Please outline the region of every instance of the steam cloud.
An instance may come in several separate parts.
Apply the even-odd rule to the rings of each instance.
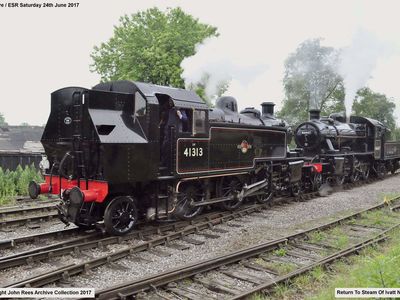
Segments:
[[[271,82],[272,73],[272,69],[266,62],[259,58],[261,56],[253,52],[261,49],[246,49],[245,53],[242,48],[238,47],[237,40],[233,43],[231,39],[221,36],[217,38],[208,38],[201,44],[197,45],[195,55],[184,59],[181,65],[184,71],[182,75],[186,86],[201,82],[203,77],[207,74],[208,78],[205,89],[206,96],[210,99],[215,100],[219,85],[224,82],[229,82],[228,90],[223,94],[233,96],[238,99],[240,105],[257,105],[265,100],[265,94],[261,96],[260,91],[265,89],[266,85]],[[254,95],[256,91],[259,95]],[[280,82],[279,86],[283,86]]]
[[[388,53],[384,44],[380,41],[371,33],[365,30],[359,29],[354,35],[350,45],[341,51],[338,69],[339,74],[343,77],[345,89],[345,106],[347,119],[349,119],[352,109],[353,104],[357,91],[365,86],[370,78],[372,73],[376,66],[378,61],[383,55]]]
[[[181,65],[184,71],[182,76],[187,86],[201,82],[204,76],[209,76],[205,88],[205,92],[208,98],[215,101],[219,85],[223,82],[229,82],[228,90],[223,94],[234,96],[238,101],[239,106],[257,106],[264,101],[275,101],[279,110],[283,94],[283,86],[282,82],[284,71],[284,61],[289,53],[293,52],[296,46],[310,37],[288,43],[283,51],[271,51],[274,47],[263,47],[261,43],[256,47],[247,47],[255,42],[249,37],[243,37],[240,43],[234,38],[221,36],[206,39],[202,44],[197,45],[195,55],[184,59]],[[336,54],[329,57],[325,63],[327,68],[331,67],[343,77],[346,94],[345,99],[346,117],[350,116],[355,96],[358,90],[366,85],[376,67],[377,63],[382,61],[392,54],[394,49],[388,40],[385,44],[369,31],[362,29],[358,29],[353,36],[349,46],[340,49],[338,62]],[[311,92],[310,107],[318,107],[318,102],[327,92],[328,86],[319,78],[313,78],[312,83],[307,87]],[[298,72],[312,71],[313,66],[298,65]]]

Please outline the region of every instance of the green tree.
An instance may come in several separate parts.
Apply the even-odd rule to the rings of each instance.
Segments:
[[[120,24],[114,27],[114,33],[107,43],[102,43],[99,47],[95,46],[91,56],[94,62],[91,66],[91,70],[100,74],[103,81],[114,80],[134,80],[184,88],[184,82],[181,76],[183,70],[180,66],[183,59],[195,54],[195,46],[206,38],[218,35],[217,28],[201,23],[190,15],[185,13],[179,8],[168,9],[165,13],[156,8],[149,9],[129,16],[125,15],[120,18]]]
[[[283,102],[283,106],[278,115],[287,120],[290,124],[295,124],[308,119],[308,110],[312,108],[321,110],[322,115],[327,115],[331,113],[344,110],[344,89],[342,79],[335,70],[338,62],[338,51],[331,47],[321,46],[321,39],[305,40],[296,50],[295,52],[289,55],[285,62],[285,72],[283,81],[285,93],[285,98]]]
[[[7,123],[6,124],[5,119],[2,113],[0,113],[0,126],[4,126],[8,124]]]
[[[394,140],[399,141],[400,139],[400,127],[396,127],[398,128],[395,128],[392,132],[391,136],[392,140]]]
[[[210,76],[212,76],[208,73],[205,73],[202,77],[199,82],[195,83],[191,83],[187,88],[196,92],[206,103],[209,107],[213,107],[213,100],[223,95],[223,93],[227,91],[229,86],[229,81],[219,81],[216,87],[216,90],[213,95],[209,95],[206,90],[207,87],[210,83]]]
[[[394,131],[396,127],[396,123],[394,118],[394,114],[395,104],[383,94],[377,93],[368,88],[361,88],[357,93],[352,109],[354,114],[371,118],[381,121],[393,131]]]

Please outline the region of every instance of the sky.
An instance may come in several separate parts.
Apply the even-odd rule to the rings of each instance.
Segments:
[[[323,44],[337,48],[347,47],[354,50],[355,36],[360,32],[368,33],[374,44],[358,43],[359,51],[376,47],[382,49],[367,63],[370,67],[364,72],[365,84],[375,91],[386,94],[395,101],[397,122],[400,126],[400,90],[398,73],[400,69],[400,20],[398,16],[400,1],[376,0],[372,1],[338,0],[334,1],[318,0],[277,1],[261,0],[236,1],[218,0],[189,1],[181,0],[77,0],[79,8],[15,8],[1,7],[7,0],[0,0],[0,84],[2,88],[0,99],[0,110],[9,124],[16,125],[25,122],[34,125],[46,124],[50,108],[50,93],[62,87],[73,86],[91,87],[99,82],[100,75],[90,72],[90,54],[94,46],[106,41],[113,35],[113,26],[118,24],[119,16],[130,14],[155,6],[164,9],[178,6],[201,21],[217,27],[220,35],[217,39],[208,40],[202,45],[198,45],[198,54],[183,61],[184,76],[187,81],[194,80],[207,70],[216,78],[230,78],[231,82],[227,94],[236,97],[240,108],[252,106],[259,107],[261,102],[272,101],[280,108],[284,96],[282,84],[284,59],[304,40],[312,38],[323,38]],[[351,74],[365,69],[362,55],[348,69]],[[73,1],[46,1],[26,0],[22,3],[64,3]]]

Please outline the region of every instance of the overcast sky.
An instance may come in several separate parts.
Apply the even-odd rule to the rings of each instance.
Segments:
[[[190,79],[206,69],[231,76],[232,80],[228,94],[236,97],[240,107],[257,106],[264,101],[275,101],[279,109],[283,96],[282,83],[284,59],[305,39],[323,37],[324,44],[338,48],[349,46],[358,31],[369,32],[386,48],[377,59],[367,83],[373,90],[393,98],[397,106],[396,117],[400,122],[400,90],[398,73],[400,69],[400,34],[399,1],[321,1],[252,1],[204,0],[200,1],[158,0],[80,0],[80,6],[76,8],[0,8],[0,82],[1,86],[0,109],[9,124],[27,123],[37,125],[46,123],[50,106],[50,93],[59,88],[72,85],[90,87],[99,82],[99,75],[89,72],[90,56],[93,46],[109,39],[121,15],[129,14],[155,6],[162,8],[180,6],[183,10],[204,22],[216,26],[220,34],[217,41],[209,41],[199,48],[199,55],[184,62],[185,76]],[[27,4],[36,0],[26,0]]]

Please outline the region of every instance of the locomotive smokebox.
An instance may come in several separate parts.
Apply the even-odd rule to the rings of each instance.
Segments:
[[[264,117],[273,116],[274,114],[274,108],[275,104],[272,102],[264,102],[261,104],[262,108],[262,116]]]
[[[309,112],[309,119],[312,120],[319,120],[320,118],[320,110],[316,109],[310,109]]]

